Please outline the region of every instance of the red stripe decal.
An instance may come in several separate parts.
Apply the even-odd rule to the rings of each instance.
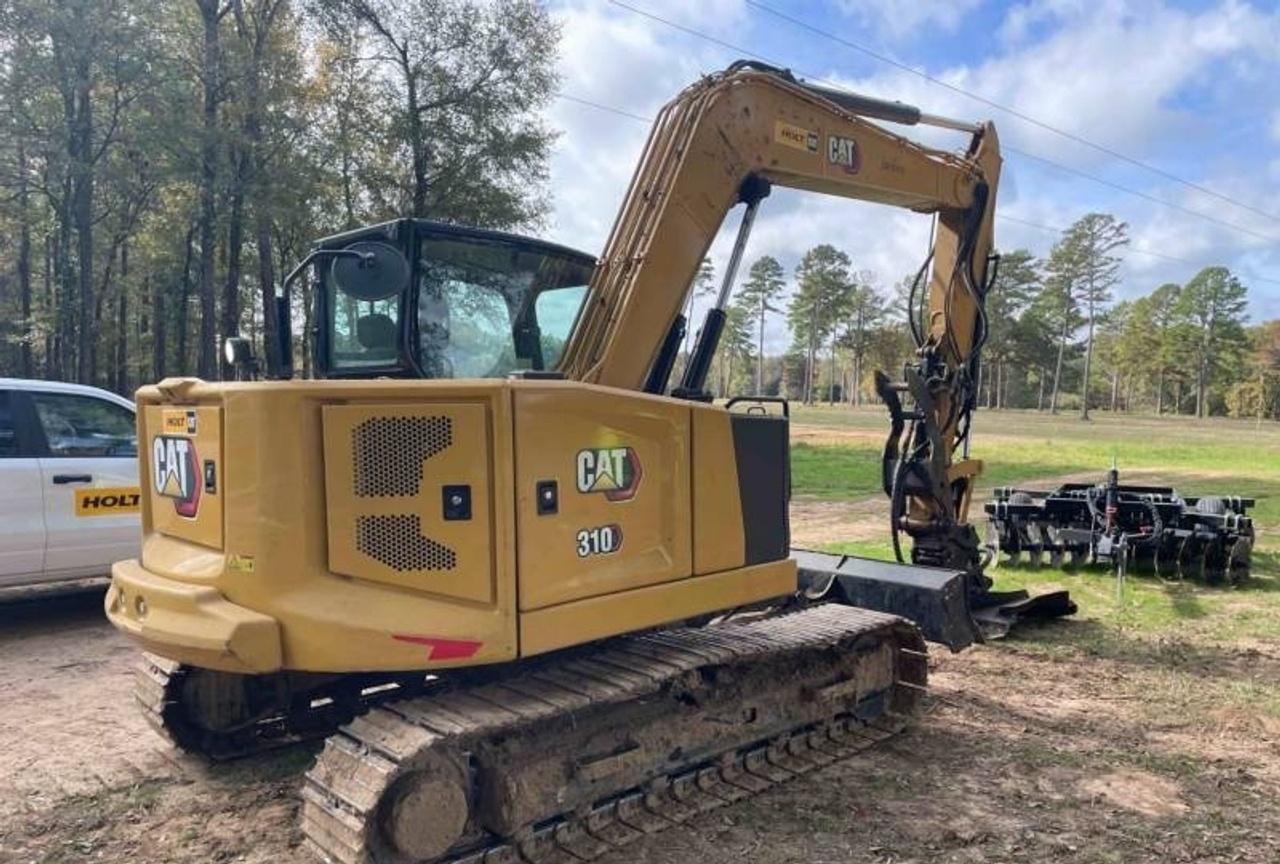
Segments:
[[[427,659],[440,661],[470,658],[476,654],[482,643],[477,641],[452,639],[406,634],[391,634],[394,640],[427,646],[429,650]]]

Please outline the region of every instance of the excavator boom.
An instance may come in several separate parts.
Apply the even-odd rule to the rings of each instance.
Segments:
[[[571,379],[629,389],[642,389],[665,336],[678,315],[702,259],[749,178],[820,194],[876,202],[938,215],[929,298],[930,340],[946,345],[952,363],[962,363],[972,345],[977,316],[967,286],[984,286],[991,241],[991,223],[1001,162],[995,128],[989,123],[971,126],[972,139],[965,155],[922,146],[870,122],[860,111],[909,123],[923,115],[908,106],[857,97],[796,82],[787,72],[741,62],[686,89],[660,111],[597,268],[587,303],[559,367]],[[964,254],[970,269],[965,278],[956,279],[956,261]]]

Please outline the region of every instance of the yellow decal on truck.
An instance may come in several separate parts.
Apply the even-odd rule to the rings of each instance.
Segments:
[[[819,137],[817,133],[795,125],[780,120],[775,123],[775,138],[777,142],[786,146],[811,153],[817,153],[819,144]]]
[[[197,412],[193,410],[181,410],[167,409],[162,412],[163,430],[165,434],[172,435],[194,436],[197,432]]]
[[[78,517],[118,515],[140,512],[140,489],[136,487],[114,487],[112,488],[88,488],[74,490],[74,513]]]

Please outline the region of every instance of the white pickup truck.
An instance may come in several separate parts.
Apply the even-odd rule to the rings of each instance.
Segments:
[[[0,378],[0,589],[34,586],[107,575],[112,562],[138,556],[140,537],[140,503],[134,406],[129,400],[97,388],[66,383]]]

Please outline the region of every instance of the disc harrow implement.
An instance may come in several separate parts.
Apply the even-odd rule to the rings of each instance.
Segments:
[[[1183,497],[1171,487],[1120,484],[1114,468],[1101,484],[1068,483],[1049,491],[999,487],[985,507],[988,518],[987,545],[995,561],[1026,562],[1035,569],[1047,555],[1050,566],[1075,568],[1094,563],[1155,573],[1165,579],[1190,579],[1214,584],[1243,582],[1249,575],[1255,528],[1247,512],[1256,502],[1251,498],[1236,496]]]

